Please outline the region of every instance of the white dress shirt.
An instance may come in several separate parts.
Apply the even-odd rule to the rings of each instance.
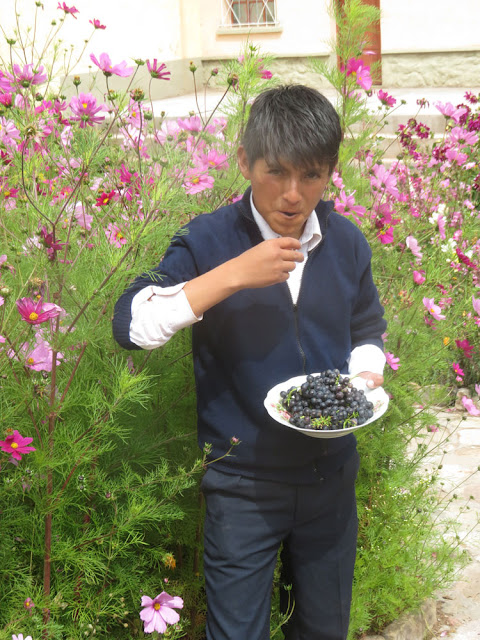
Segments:
[[[150,285],[136,294],[132,301],[132,318],[130,326],[130,340],[141,348],[149,350],[162,346],[179,330],[202,320],[203,316],[197,317],[193,312],[183,289],[186,283],[184,282],[173,286],[163,288],[157,285]],[[322,235],[317,215],[313,211],[306,222],[300,241],[304,261],[297,263],[294,269],[289,275],[287,282],[294,304],[298,299],[303,271],[309,254],[321,241]],[[385,363],[384,353],[375,345],[363,345],[353,349],[349,362],[349,375],[355,375],[363,371],[369,371],[382,374]],[[279,238],[279,234],[275,233],[254,206],[252,195],[250,195],[253,216],[264,240]]]

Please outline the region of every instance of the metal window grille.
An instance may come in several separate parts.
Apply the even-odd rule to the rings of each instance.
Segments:
[[[222,26],[238,27],[247,26],[273,26],[277,24],[276,13],[276,0],[222,0]]]

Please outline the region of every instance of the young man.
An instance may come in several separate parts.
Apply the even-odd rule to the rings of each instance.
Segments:
[[[370,267],[371,250],[357,226],[333,211],[333,203],[321,200],[338,157],[341,132],[338,116],[329,101],[316,90],[295,84],[269,90],[255,99],[238,155],[239,168],[251,185],[239,202],[200,216],[187,225],[187,233],[175,236],[157,270],[158,280],[144,275],[136,280],[115,305],[114,336],[125,349],[161,347],[178,329],[192,324],[192,341],[197,393],[199,446],[211,443],[211,460],[222,458],[209,466],[201,484],[206,502],[204,567],[207,595],[207,640],[265,640],[269,639],[270,598],[277,553],[282,543],[291,576],[295,606],[286,637],[290,640],[345,640],[347,634],[356,544],[357,520],[354,485],[359,462],[354,435],[333,439],[314,439],[276,423],[266,412],[262,402],[271,387],[294,376],[333,369],[363,376],[371,387],[382,385],[384,361],[381,336],[386,327]],[[230,457],[222,457],[234,435],[241,441]]]

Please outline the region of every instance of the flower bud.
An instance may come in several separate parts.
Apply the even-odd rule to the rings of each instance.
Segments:
[[[79,86],[81,82],[80,77],[76,75],[75,77],[74,75],[73,82],[74,86],[77,87]]]
[[[197,66],[192,62],[194,61],[190,61],[189,69],[193,74],[197,70]]]
[[[218,68],[213,68],[211,71],[211,76],[215,76],[218,75],[218,70],[219,72]]]

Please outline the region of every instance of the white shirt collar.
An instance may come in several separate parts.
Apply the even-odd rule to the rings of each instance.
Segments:
[[[322,238],[322,235],[318,218],[314,210],[307,219],[303,232],[299,240],[302,246],[302,249],[309,251],[319,244]],[[264,240],[281,237],[279,234],[272,230],[266,221],[256,208],[253,201],[253,196],[250,192],[250,203],[254,219],[259,229]]]

